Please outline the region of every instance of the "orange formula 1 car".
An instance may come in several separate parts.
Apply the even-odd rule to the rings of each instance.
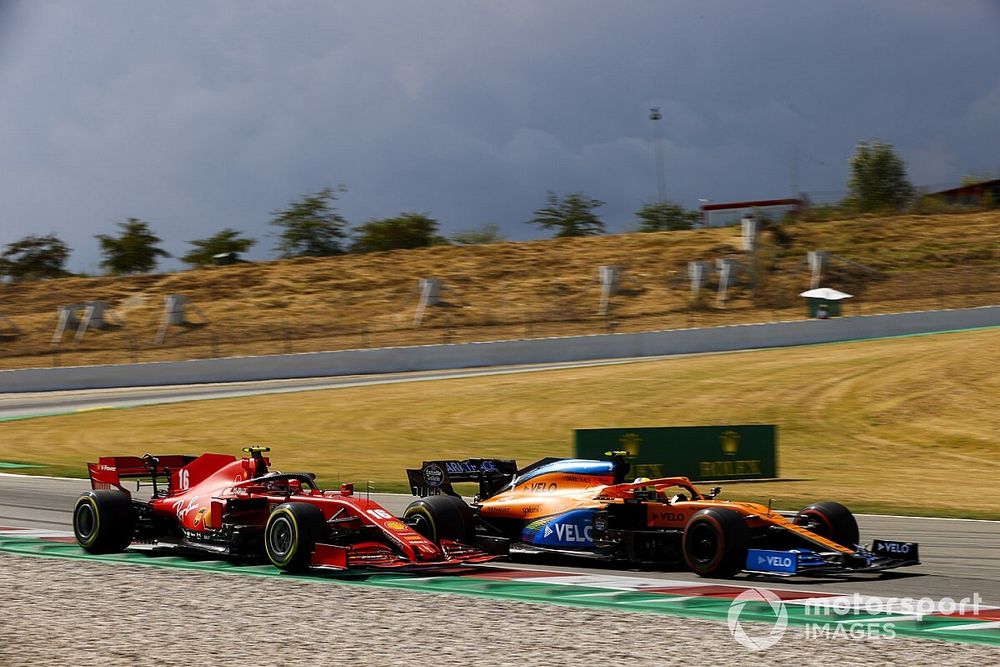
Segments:
[[[867,547],[860,545],[857,521],[845,506],[829,501],[813,503],[789,518],[757,503],[718,500],[718,486],[705,496],[685,477],[626,480],[629,467],[624,452],[610,452],[611,460],[544,459],[519,470],[513,460],[477,459],[424,462],[420,469],[407,470],[412,493],[418,497],[403,514],[409,526],[433,540],[462,540],[494,552],[556,552],[654,566],[685,565],[701,576],[728,577],[741,573],[826,576],[857,572],[872,572],[919,563],[916,543],[876,540]],[[477,481],[480,491],[470,506],[456,493],[452,483]]]
[[[358,567],[381,568],[439,566],[493,560],[496,556],[446,538],[435,543],[418,533],[370,498],[356,494],[349,483],[331,492],[317,488],[313,473],[282,473],[269,470],[268,447],[245,447],[242,460],[225,454],[102,457],[89,467],[92,490],[80,495],[73,512],[74,535],[82,548],[91,553],[121,552],[133,544],[148,544],[156,548],[205,553],[237,559],[267,560],[284,571],[299,571],[314,567],[340,570]],[[122,483],[130,478],[152,490],[150,499],[135,499]]]

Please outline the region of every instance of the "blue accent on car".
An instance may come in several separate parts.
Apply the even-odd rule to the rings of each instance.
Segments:
[[[525,474],[517,479],[517,484],[521,483],[542,475],[553,473],[558,473],[600,476],[613,476],[613,462],[583,459],[565,459],[543,465]]]
[[[594,546],[592,534],[592,526],[595,509],[579,509],[551,517],[546,517],[532,521],[526,525],[522,532],[522,541],[528,544],[551,548],[570,548],[576,550],[592,549]]]
[[[799,559],[799,553],[790,551],[783,551],[751,549],[747,552],[746,569],[755,572],[770,572],[794,574],[798,571]]]

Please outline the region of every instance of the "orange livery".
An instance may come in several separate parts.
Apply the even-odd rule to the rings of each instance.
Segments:
[[[627,452],[609,452],[610,460],[544,459],[521,469],[510,459],[475,459],[425,462],[420,469],[407,470],[412,493],[420,497],[403,514],[410,525],[431,540],[458,539],[495,553],[552,552],[656,566],[685,565],[699,575],[727,577],[743,572],[783,576],[808,574],[816,576],[854,572],[872,572],[919,563],[917,544],[879,539],[862,546],[856,520],[847,508],[833,501],[817,502],[788,517],[758,503],[719,500],[719,487],[704,495],[685,477],[628,480]],[[477,482],[480,491],[469,505],[455,491],[453,483]]]

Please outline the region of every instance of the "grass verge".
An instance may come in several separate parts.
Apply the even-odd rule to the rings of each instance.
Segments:
[[[671,359],[613,366],[204,401],[45,418],[4,424],[0,460],[47,464],[38,474],[84,476],[84,463],[103,454],[234,452],[249,443],[270,443],[276,469],[313,471],[326,483],[371,480],[378,491],[406,491],[404,469],[431,458],[505,456],[527,463],[541,457],[572,455],[572,429],[619,426],[773,423],[779,425],[779,471],[785,481],[725,485],[725,498],[775,500],[777,509],[790,509],[821,497],[839,500],[860,511],[1000,519],[1000,448],[995,439],[1000,429],[1000,329],[906,338]]]

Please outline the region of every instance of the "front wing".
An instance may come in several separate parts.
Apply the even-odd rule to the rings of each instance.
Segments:
[[[857,573],[875,573],[900,567],[920,565],[918,543],[903,542],[875,539],[869,549],[858,545],[854,554],[848,555],[832,552],[820,552],[808,549],[776,550],[750,549],[747,555],[746,566],[743,571],[749,574],[776,576],[833,576]]]

